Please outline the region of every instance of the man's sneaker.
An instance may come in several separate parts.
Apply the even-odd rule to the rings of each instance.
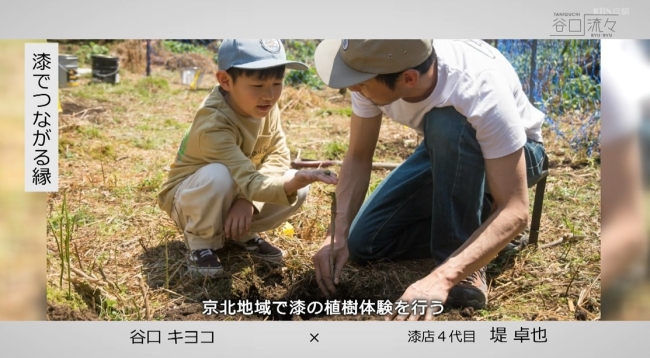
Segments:
[[[484,309],[487,303],[487,290],[488,292],[485,267],[471,274],[465,279],[456,285],[451,289],[445,304],[447,306],[458,308],[472,307],[476,310]]]
[[[283,256],[283,252],[278,248],[263,239],[259,237],[254,238],[242,243],[240,242],[235,242],[240,246],[241,246],[248,252],[253,256],[272,262],[277,263],[281,263]]]
[[[217,255],[215,250],[209,249],[191,250],[188,262],[189,270],[204,276],[213,276],[223,274],[223,267]]]

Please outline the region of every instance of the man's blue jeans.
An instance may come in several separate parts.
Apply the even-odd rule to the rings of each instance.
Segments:
[[[438,264],[442,263],[476,231],[491,213],[491,200],[486,191],[485,161],[476,138],[476,132],[466,118],[456,111],[454,107],[433,108],[424,118],[424,141],[405,162],[387,176],[364,203],[351,226],[348,241],[348,246],[351,260],[361,263],[383,259],[394,260],[432,258]],[[528,176],[538,175],[542,170],[544,148],[542,144],[529,140],[524,148]]]

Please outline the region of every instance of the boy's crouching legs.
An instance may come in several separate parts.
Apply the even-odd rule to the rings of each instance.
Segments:
[[[310,186],[307,186],[297,191],[297,200],[290,206],[285,206],[268,203],[264,203],[260,212],[254,215],[252,219],[250,234],[245,236],[239,244],[245,248],[252,255],[271,262],[279,263],[282,261],[284,253],[278,248],[269,242],[261,238],[258,234],[259,233],[277,228],[298,211],[304,203],[307,197]],[[291,169],[284,174],[285,177],[294,175],[296,170]]]
[[[236,197],[238,188],[232,179],[228,169],[223,164],[213,163],[203,167],[183,181],[177,190],[174,199],[172,218],[183,231],[187,246],[190,251],[188,262],[190,271],[205,275],[213,276],[223,273],[223,268],[215,250],[222,248],[224,244],[223,219]]]

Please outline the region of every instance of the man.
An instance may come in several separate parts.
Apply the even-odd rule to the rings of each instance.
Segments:
[[[544,154],[541,131],[544,115],[529,102],[514,69],[503,55],[481,40],[324,40],[315,51],[315,65],[321,79],[331,88],[349,88],[352,92],[352,110],[349,147],[340,170],[336,193],[338,201],[333,244],[334,269],[332,278],[329,266],[329,236],[313,258],[319,287],[327,295],[334,293],[342,270],[348,258],[361,263],[382,259],[394,260],[424,258],[433,258],[437,266],[429,275],[410,285],[400,299],[408,301],[427,300],[436,308],[435,301],[454,306],[470,306],[481,310],[487,303],[486,265],[527,226],[529,207],[526,177],[541,173]],[[369,182],[372,160],[383,115],[412,128],[423,136],[423,142],[404,163],[388,175],[364,203]],[[414,311],[392,317],[399,320],[433,319],[432,307],[423,315]]]

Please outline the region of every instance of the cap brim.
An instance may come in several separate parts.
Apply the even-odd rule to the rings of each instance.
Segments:
[[[294,70],[307,70],[309,69],[307,65],[301,62],[296,61],[278,60],[272,59],[264,60],[253,62],[248,63],[244,65],[237,65],[232,67],[243,69],[263,69],[280,66],[284,65],[286,68]]]
[[[357,71],[351,68],[344,63],[339,53],[339,49],[341,45],[341,40],[324,40],[318,46],[315,52],[315,67],[318,74],[322,81],[328,86],[332,88],[343,88],[350,87],[370,79],[376,76],[375,74]]]

